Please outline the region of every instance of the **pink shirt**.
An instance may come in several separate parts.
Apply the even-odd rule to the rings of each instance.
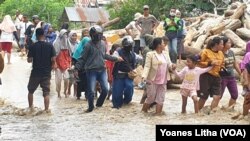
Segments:
[[[180,72],[176,72],[175,70],[175,74],[180,77],[180,78],[184,80],[183,81],[180,88],[191,90],[198,90],[200,89],[199,80],[200,75],[211,70],[212,67],[204,68],[195,67],[194,69],[189,69],[188,67],[184,67]]]
[[[154,82],[156,84],[162,84],[166,83],[165,84],[167,83],[166,76],[167,66],[167,62],[165,56],[162,54],[157,54],[156,57],[159,62],[159,63],[156,75]]]
[[[250,52],[247,52],[243,58],[243,59],[240,63],[240,69],[243,70],[245,69],[245,65],[250,61]]]

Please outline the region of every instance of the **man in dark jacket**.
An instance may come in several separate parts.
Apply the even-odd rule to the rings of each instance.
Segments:
[[[98,99],[97,100],[96,107],[101,107],[103,104],[107,95],[108,91],[108,82],[106,69],[105,64],[105,59],[112,61],[122,61],[122,58],[118,57],[113,57],[107,54],[106,53],[106,44],[102,40],[103,34],[103,30],[101,26],[96,25],[92,27],[91,27],[89,32],[91,39],[85,46],[85,48],[81,58],[78,61],[75,66],[76,71],[75,72],[76,76],[78,76],[77,72],[80,70],[85,69],[87,78],[87,94],[88,106],[89,106],[86,112],[92,112],[94,108],[94,96],[95,92],[96,82],[97,81],[100,83],[101,87],[101,93]]]

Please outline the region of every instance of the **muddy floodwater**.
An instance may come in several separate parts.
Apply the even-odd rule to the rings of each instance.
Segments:
[[[140,90],[135,89],[135,91],[132,103],[123,107],[119,110],[110,108],[112,105],[110,101],[106,101],[103,107],[96,109],[90,113],[84,113],[84,111],[87,107],[87,103],[85,99],[77,100],[72,95],[68,98],[64,98],[58,99],[55,90],[54,74],[51,83],[50,108],[52,113],[45,113],[42,111],[43,107],[43,101],[42,92],[40,88],[34,93],[34,104],[35,108],[34,112],[28,112],[27,109],[28,105],[27,98],[27,85],[31,68],[31,64],[26,63],[26,58],[20,58],[17,54],[13,54],[12,64],[8,65],[6,64],[4,71],[1,75],[3,84],[0,88],[0,126],[1,130],[0,137],[1,141],[9,140],[18,141],[68,141],[70,140],[79,141],[150,141],[155,140],[155,125],[158,124],[243,124],[250,125],[250,119],[249,117],[233,120],[232,117],[242,111],[243,96],[239,96],[237,103],[234,109],[225,110],[218,108],[216,112],[208,113],[204,109],[201,114],[194,114],[193,104],[191,99],[188,100],[187,109],[187,114],[181,114],[181,97],[178,89],[167,90],[163,115],[159,116],[153,116],[154,108],[147,114],[140,112],[142,106],[139,102],[143,92]],[[219,106],[226,105],[229,99],[229,94],[227,90]],[[209,99],[205,105],[209,105],[212,99]],[[242,89],[239,84],[238,90],[239,88],[240,93]]]

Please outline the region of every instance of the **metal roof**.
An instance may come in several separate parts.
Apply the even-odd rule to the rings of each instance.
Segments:
[[[86,22],[95,23],[99,21],[105,22],[109,21],[109,15],[107,11],[105,9],[101,8],[97,8],[79,7],[65,7],[64,12],[64,16],[63,16],[64,18],[66,13],[66,15],[67,21],[72,22]]]

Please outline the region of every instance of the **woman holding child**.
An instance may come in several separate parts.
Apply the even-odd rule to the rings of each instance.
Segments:
[[[142,111],[147,112],[149,109],[151,104],[155,102],[157,103],[156,106],[156,115],[157,115],[161,114],[164,102],[166,90],[166,86],[167,82],[170,78],[169,69],[175,68],[175,66],[171,61],[168,52],[165,51],[165,45],[162,39],[163,38],[155,38],[153,41],[152,45],[152,49],[153,51],[148,52],[146,56],[146,60],[142,77],[143,81],[145,79],[147,83],[146,85],[146,89],[147,97],[145,103],[143,104]]]

